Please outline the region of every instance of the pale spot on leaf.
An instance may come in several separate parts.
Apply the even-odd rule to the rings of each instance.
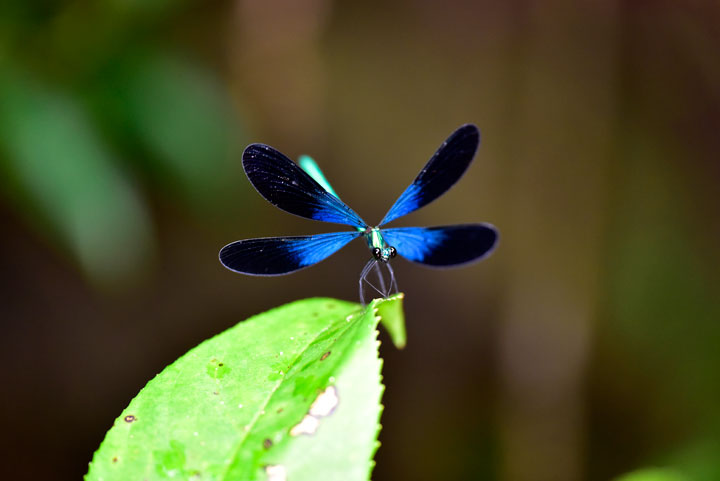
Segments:
[[[316,418],[308,414],[303,418],[301,422],[293,427],[290,431],[290,436],[297,436],[303,434],[314,434],[319,426],[320,421]]]
[[[329,416],[337,406],[339,401],[336,388],[333,386],[329,386],[318,396],[311,406],[309,412],[312,416],[319,417]]]
[[[287,481],[287,473],[285,467],[281,465],[269,465],[265,467],[265,471],[268,476],[267,481]]]

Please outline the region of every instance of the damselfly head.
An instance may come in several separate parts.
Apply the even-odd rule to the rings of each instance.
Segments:
[[[373,257],[376,260],[384,262],[388,262],[392,258],[394,258],[397,254],[396,248],[391,246],[389,247],[384,247],[382,248],[376,247],[372,249]]]

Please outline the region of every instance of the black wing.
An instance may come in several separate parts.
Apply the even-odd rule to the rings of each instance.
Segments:
[[[243,167],[250,181],[259,193],[272,204],[290,213],[307,218],[327,222],[349,225],[362,228],[366,227],[366,223],[351,209],[336,196],[328,192],[296,164],[284,155],[271,147],[263,144],[250,144],[243,153]]]
[[[489,224],[483,223],[433,227],[408,227],[381,229],[382,236],[389,245],[395,247],[398,254],[411,261],[437,267],[452,266],[480,260],[490,254],[496,245],[498,238],[497,228]]]
[[[400,196],[387,213],[379,225],[383,225],[422,207],[433,201],[444,193],[457,182],[466,170],[475,155],[479,144],[480,134],[478,128],[471,124],[466,124],[457,129],[439,148],[412,183]]]
[[[222,248],[219,254],[220,261],[226,268],[242,274],[269,276],[287,274],[319,262],[336,252],[362,233],[358,232],[339,232],[305,236],[259,238],[237,241],[229,244]]]

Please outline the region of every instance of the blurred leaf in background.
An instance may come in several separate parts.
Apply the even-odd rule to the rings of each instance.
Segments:
[[[38,227],[49,226],[47,233],[69,249],[91,280],[99,282],[122,279],[132,274],[143,265],[152,243],[151,228],[148,213],[134,184],[116,163],[116,159],[106,143],[100,138],[77,100],[70,95],[43,87],[21,74],[12,74],[6,67],[0,85],[0,128],[4,153],[0,158],[3,187],[11,191],[19,211]]]
[[[160,47],[163,39],[155,37],[152,25],[168,21],[159,15],[178,10],[186,2],[130,2],[110,1],[89,7],[81,2],[54,5],[28,4],[0,7],[4,35],[0,54],[3,76],[0,81],[0,167],[3,173],[0,185],[9,194],[19,214],[52,243],[66,248],[92,283],[106,286],[126,283],[148,268],[154,245],[152,221],[147,202],[156,190],[178,200],[199,218],[204,218],[238,189],[240,172],[237,161],[242,131],[229,94],[208,68]]]
[[[198,66],[176,54],[158,51],[147,53],[133,52],[119,61],[107,75],[107,84],[100,84],[95,100],[99,103],[94,110],[100,115],[106,115],[113,123],[112,132],[117,134],[119,142],[134,141],[142,154],[143,168],[160,185],[168,190],[170,195],[184,199],[185,205],[195,208],[201,212],[216,205],[222,194],[238,187],[239,160],[242,131],[228,95],[213,76]]]
[[[670,469],[656,468],[649,468],[632,472],[614,479],[617,481],[690,481],[690,478],[688,478],[678,472]]]

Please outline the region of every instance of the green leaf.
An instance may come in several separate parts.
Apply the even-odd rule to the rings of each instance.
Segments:
[[[106,284],[121,282],[136,275],[146,261],[152,244],[151,225],[144,203],[132,182],[117,165],[117,159],[98,133],[77,99],[69,94],[42,86],[29,76],[12,70],[11,66],[3,64],[3,75],[0,81],[0,154],[0,187],[5,187],[10,191],[18,209],[43,230],[51,230],[74,255],[87,275],[94,281]]]
[[[157,52],[128,63],[128,79],[121,89],[120,101],[125,113],[125,121],[133,126],[142,143],[154,154],[146,160],[156,163],[165,182],[171,183],[178,192],[188,198],[193,206],[210,206],[225,193],[237,188],[238,170],[242,128],[233,109],[229,94],[209,72],[176,55]]]
[[[621,476],[614,481],[689,481],[690,478],[683,475],[674,469],[664,468],[646,468],[640,470],[634,471]]]
[[[368,480],[372,466],[372,457],[377,447],[382,389],[376,335],[379,315],[401,316],[402,293],[389,299],[373,301],[365,310],[357,304],[337,300],[320,298],[297,301],[256,316],[197,346],[164,370],[145,387],[118,418],[93,458],[86,480],[101,481],[136,479],[249,480],[258,479],[299,481],[323,479]]]
[[[396,348],[401,349],[405,347],[406,343],[406,336],[405,321],[402,309],[402,303],[398,302],[386,302],[378,305],[379,313],[381,319],[380,321],[388,332],[392,341]]]

